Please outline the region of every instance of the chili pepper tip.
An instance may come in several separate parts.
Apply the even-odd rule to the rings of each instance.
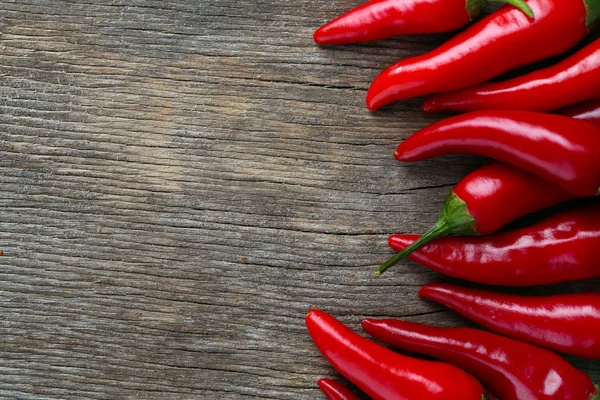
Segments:
[[[437,301],[440,299],[436,295],[443,294],[441,295],[449,293],[447,286],[442,284],[428,283],[421,287],[418,291],[418,295],[429,300]]]
[[[324,25],[315,31],[313,35],[313,39],[317,45],[324,45],[328,44],[328,42],[325,35],[326,35],[327,31],[327,25]]]
[[[421,107],[423,112],[428,113],[434,112],[437,111],[436,106],[435,98],[430,96],[431,97],[426,98]]]
[[[402,251],[394,255],[381,265],[375,273],[376,276],[379,276],[400,261],[404,259],[413,252],[436,238],[453,233],[453,227],[442,217],[430,230],[408,246]]]

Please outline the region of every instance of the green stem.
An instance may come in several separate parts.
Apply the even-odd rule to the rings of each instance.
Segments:
[[[523,0],[466,0],[466,10],[469,15],[471,20],[473,20],[489,2],[498,2],[512,5],[521,11],[530,18],[534,19],[534,13],[530,6]],[[599,1],[597,0],[586,0],[589,1]]]
[[[486,394],[482,394],[482,400],[490,400],[490,397]]]
[[[408,256],[410,254],[421,247],[435,239],[449,234],[452,232],[452,228],[441,217],[428,232],[424,233],[420,238],[409,245],[402,251],[396,254],[381,265],[375,273],[378,276],[385,272],[391,267]]]
[[[600,400],[600,386],[595,384],[594,387],[595,385],[596,390],[596,394],[592,395],[589,400]]]
[[[515,7],[521,11],[531,19],[535,18],[534,12],[533,11],[529,5],[523,0],[488,0],[491,2],[497,2],[509,4]]]
[[[419,248],[437,238],[453,234],[461,234],[474,235],[479,234],[476,229],[475,220],[471,215],[468,210],[467,204],[452,191],[446,198],[440,219],[420,238],[392,257],[382,264],[375,273],[378,276]]]
[[[600,0],[584,0],[585,5],[586,9],[586,26],[589,33],[600,25]]]
[[[469,16],[471,21],[476,17],[487,4],[488,0],[467,0],[466,3],[466,10]]]

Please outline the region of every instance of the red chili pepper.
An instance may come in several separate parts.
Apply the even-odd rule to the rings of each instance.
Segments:
[[[499,163],[492,163],[480,168],[469,174],[460,181],[450,193],[447,198],[439,220],[419,239],[392,257],[381,266],[375,274],[379,275],[420,247],[437,238],[452,234],[475,235],[493,233],[516,219],[520,217],[575,198],[575,196],[565,190],[534,175],[507,164]]]
[[[422,107],[424,111],[429,112],[448,110],[463,112],[490,109],[513,109],[537,111],[550,111],[600,96],[600,38],[591,44],[554,66],[536,71],[516,78],[501,82],[487,83],[455,91],[435,94],[426,99]]]
[[[435,33],[454,31],[464,26],[480,13],[490,0],[373,0],[357,7],[319,28],[314,35],[315,42],[321,45],[330,45],[372,41],[400,35]],[[534,18],[533,12],[524,0],[491,0],[512,4],[531,18]]]
[[[573,118],[579,119],[600,126],[600,100],[593,100],[574,105],[557,111],[558,114],[569,116]]]
[[[448,284],[430,284],[422,287],[419,292],[419,296],[441,303],[463,316],[499,334],[568,354],[590,359],[600,359],[600,293],[567,294],[547,296],[520,296],[474,289]]]
[[[469,328],[440,328],[391,319],[383,320],[365,319],[362,324],[363,329],[375,338],[398,348],[421,353],[446,361],[471,373],[500,398],[504,400],[595,400],[600,399],[597,388],[588,376],[551,351],[529,344],[488,332]]]
[[[600,19],[600,0],[529,0],[528,4],[535,14],[535,20],[531,19],[515,8],[506,6],[485,17],[435,50],[427,54],[403,60],[389,67],[374,80],[367,94],[367,105],[372,111],[394,101],[463,88],[480,83],[519,67],[565,52],[582,40]]]
[[[320,379],[317,383],[323,392],[329,400],[359,400],[359,397],[355,395],[352,391],[345,386],[338,382],[330,379]]]
[[[400,144],[395,154],[396,159],[407,162],[418,161],[449,154],[464,153],[485,156],[511,164],[537,175],[546,180],[563,187],[578,196],[595,196],[600,186],[600,128],[592,124],[564,116],[525,111],[501,110],[479,111],[456,116],[443,120],[421,130]]]
[[[323,311],[311,310],[306,317],[306,325],[315,344],[332,366],[374,400],[439,400],[443,399],[452,400],[478,400],[485,399],[484,388],[471,376],[449,364],[416,359],[399,354],[357,334]]]
[[[600,277],[600,264],[597,259],[597,253],[600,246],[600,203],[561,212],[528,227],[477,237],[451,237],[441,238],[428,244],[411,254],[409,258],[426,267],[449,276],[483,284],[507,286],[530,286],[551,284]],[[395,251],[401,251],[417,239],[419,235],[392,235],[389,239],[389,244]]]

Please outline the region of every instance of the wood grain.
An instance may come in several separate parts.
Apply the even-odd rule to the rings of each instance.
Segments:
[[[398,142],[440,116],[426,116],[419,111],[420,99],[400,103],[372,115],[363,104],[367,87],[379,71],[397,59],[426,52],[448,36],[403,38],[362,45],[320,48],[312,43],[312,30],[358,1],[319,2],[312,0],[273,1],[185,0],[147,1],[135,0],[62,1],[4,0],[0,2],[0,246],[5,254],[0,259],[0,397],[24,399],[242,399],[318,399],[317,378],[336,375],[314,348],[302,322],[309,307],[326,309],[357,330],[362,316],[392,316],[445,325],[465,324],[459,318],[437,306],[417,299],[419,285],[444,278],[408,262],[381,278],[373,277],[374,268],[388,257],[387,235],[396,232],[421,232],[435,220],[449,188],[481,161],[461,156],[400,167],[391,157]],[[599,381],[600,363],[572,360]],[[564,287],[570,291],[596,288],[597,280]]]

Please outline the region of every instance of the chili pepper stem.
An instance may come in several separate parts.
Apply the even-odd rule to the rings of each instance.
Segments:
[[[594,385],[596,389],[596,394],[591,396],[590,399],[591,400],[600,400],[600,385],[596,384]]]
[[[490,397],[486,394],[482,394],[482,400],[490,400]]]
[[[437,238],[453,234],[460,234],[475,235],[479,234],[476,229],[475,224],[475,220],[468,210],[466,202],[459,197],[452,191],[447,197],[443,208],[441,217],[430,229],[417,240],[408,246],[402,251],[396,254],[381,265],[375,273],[376,276],[380,276],[384,272],[419,248]]]
[[[428,243],[436,238],[448,235],[451,233],[451,228],[444,219],[440,218],[429,231],[424,234],[417,240],[408,246],[402,251],[393,256],[381,265],[375,273],[376,276],[379,276],[397,263],[405,258],[414,251]]]
[[[535,16],[533,11],[529,5],[523,0],[489,0],[489,2],[497,2],[504,3],[512,5],[521,11],[530,18],[533,19]]]
[[[530,18],[534,19],[534,13],[530,6],[523,0],[467,0],[466,9],[472,21],[488,3],[492,2],[496,2],[510,4],[517,8]]]
[[[590,32],[596,28],[600,22],[600,1],[596,0],[584,0],[585,5],[586,9],[586,25],[589,32]]]

